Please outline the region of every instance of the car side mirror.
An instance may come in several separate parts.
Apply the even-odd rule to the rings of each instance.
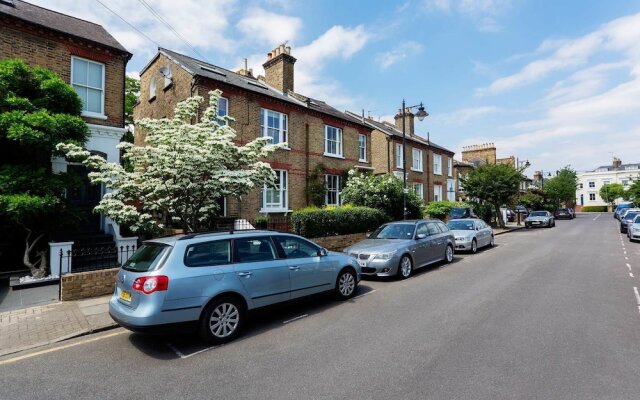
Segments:
[[[317,253],[319,257],[320,256],[323,257],[323,256],[327,256],[328,254],[327,250],[324,248],[320,248],[322,249],[318,249]]]
[[[420,240],[426,238],[427,236],[428,235],[424,233],[420,233],[416,235],[416,240]]]

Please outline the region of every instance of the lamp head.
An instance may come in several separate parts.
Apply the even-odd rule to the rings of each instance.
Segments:
[[[419,121],[423,121],[425,117],[426,117],[429,115],[425,110],[424,106],[421,103],[416,114],[416,118],[417,117]]]

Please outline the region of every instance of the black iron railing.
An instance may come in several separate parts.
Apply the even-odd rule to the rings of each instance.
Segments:
[[[113,268],[121,266],[120,260],[125,261],[137,250],[135,245],[118,247],[114,246],[88,247],[83,247],[67,251],[66,253],[61,249],[59,254],[61,271],[65,270],[69,273],[74,272],[81,272]]]

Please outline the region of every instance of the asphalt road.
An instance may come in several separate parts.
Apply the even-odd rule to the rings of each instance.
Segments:
[[[631,243],[619,233],[611,214],[582,214],[574,221],[558,221],[556,228],[518,231],[497,237],[497,246],[474,255],[459,255],[454,263],[419,272],[407,281],[362,281],[357,298],[342,304],[320,296],[299,304],[268,310],[256,316],[241,339],[219,348],[205,348],[191,336],[149,337],[117,329],[0,359],[0,399],[149,399],[581,399],[640,399],[640,297],[633,290],[640,286],[640,243]]]

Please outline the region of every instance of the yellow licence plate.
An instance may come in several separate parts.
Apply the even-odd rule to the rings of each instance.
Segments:
[[[124,301],[129,302],[131,301],[131,293],[127,291],[123,290],[120,293],[120,299]]]

